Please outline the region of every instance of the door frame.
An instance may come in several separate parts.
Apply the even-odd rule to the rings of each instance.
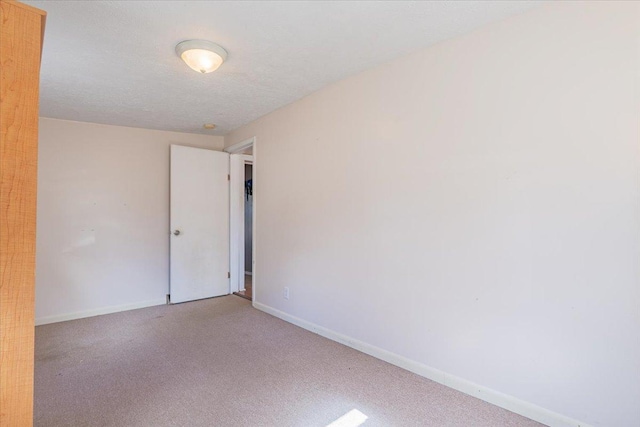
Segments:
[[[245,258],[245,207],[246,203],[245,194],[245,164],[253,164],[253,156],[242,154],[230,154],[230,220],[229,224],[230,242],[230,267],[229,269],[231,277],[230,286],[230,293],[232,293],[244,290]]]
[[[244,277],[245,273],[244,262],[244,165],[248,163],[252,164],[252,177],[253,187],[255,190],[256,177],[257,151],[256,136],[227,147],[223,150],[230,154],[230,263],[229,270],[231,274],[230,293],[236,292],[244,289]],[[252,227],[252,306],[256,301],[256,229],[257,207],[255,191],[253,195]],[[252,155],[245,155],[241,153],[249,148],[252,148]]]

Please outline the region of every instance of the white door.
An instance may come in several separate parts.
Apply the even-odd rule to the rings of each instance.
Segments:
[[[171,145],[170,212],[171,235],[170,248],[170,301],[176,303],[229,294],[229,157],[227,153],[189,147]]]

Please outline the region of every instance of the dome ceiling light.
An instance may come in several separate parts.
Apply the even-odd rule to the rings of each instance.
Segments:
[[[180,43],[176,46],[176,54],[192,69],[203,74],[212,72],[220,67],[227,57],[227,53],[225,49],[218,45],[212,42],[204,40],[187,40]]]

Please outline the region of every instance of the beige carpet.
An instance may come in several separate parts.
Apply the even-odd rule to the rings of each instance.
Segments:
[[[327,426],[354,409],[368,417],[362,426],[534,426],[540,424],[448,388],[282,321],[252,308],[247,301],[235,295],[177,305],[156,307],[36,327],[35,426]]]

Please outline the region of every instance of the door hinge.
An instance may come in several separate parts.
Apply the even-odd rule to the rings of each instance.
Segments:
[[[230,181],[230,174],[228,174],[228,181]]]
[[[227,277],[228,278],[232,277],[231,276],[229,271]]]

